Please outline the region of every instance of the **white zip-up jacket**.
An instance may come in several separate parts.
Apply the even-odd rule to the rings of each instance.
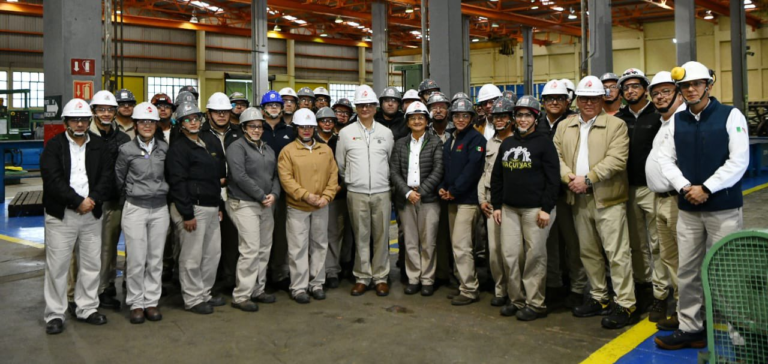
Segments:
[[[389,161],[394,144],[394,138],[392,133],[386,126],[374,121],[370,130],[366,130],[362,124],[358,121],[340,130],[335,157],[338,165],[339,173],[345,184],[348,191],[353,193],[372,194],[387,192],[390,190],[389,172]]]

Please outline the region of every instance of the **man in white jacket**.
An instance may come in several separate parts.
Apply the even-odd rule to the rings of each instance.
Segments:
[[[378,296],[386,296],[389,292],[387,281],[389,270],[389,224],[391,212],[389,172],[389,161],[394,142],[393,134],[390,130],[373,119],[378,101],[377,96],[368,85],[357,86],[354,101],[358,117],[357,122],[341,130],[337,144],[335,157],[338,164],[339,174],[344,181],[348,191],[347,200],[357,251],[353,273],[357,279],[351,293],[354,297],[364,294],[372,280]],[[373,239],[373,260],[370,259],[370,243]]]

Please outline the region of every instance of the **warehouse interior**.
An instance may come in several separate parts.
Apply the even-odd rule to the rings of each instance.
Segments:
[[[40,147],[3,146],[5,164],[24,170],[38,170],[43,136],[62,124],[55,116],[69,99],[101,90],[130,89],[139,104],[162,92],[174,97],[184,85],[198,88],[201,110],[211,94],[241,92],[256,105],[267,90],[326,87],[333,99],[353,99],[356,85],[369,84],[377,92],[391,85],[404,92],[428,77],[436,80],[447,93],[465,92],[475,99],[481,86],[489,83],[517,94],[539,96],[547,80],[567,78],[576,81],[585,76],[638,68],[649,77],[693,59],[713,69],[717,80],[710,94],[725,104],[736,106],[746,115],[752,136],[768,117],[768,0],[211,0],[201,1],[179,0],[0,0],[0,119],[15,112],[26,119],[5,121],[0,128],[0,141],[38,140]],[[0,312],[6,319],[0,334],[0,362],[4,363],[181,362],[232,361],[350,363],[510,362],[553,363],[694,363],[699,350],[689,349],[674,353],[659,351],[652,342],[657,327],[646,320],[626,329],[612,331],[598,328],[599,318],[577,319],[564,309],[530,324],[502,318],[486,297],[469,308],[451,307],[441,291],[433,297],[405,296],[399,288],[388,297],[349,297],[350,281],[328,294],[327,300],[306,306],[294,305],[287,293],[278,292],[278,302],[251,316],[225,306],[208,317],[190,317],[175,286],[161,300],[166,318],[162,323],[137,327],[128,323],[128,309],[108,313],[110,324],[98,327],[71,324],[64,335],[49,337],[44,334],[42,284],[45,266],[43,217],[13,217],[7,207],[18,192],[42,190],[39,173],[21,177],[7,168],[1,185],[6,203],[0,212]],[[768,161],[761,143],[754,155],[761,160],[744,177],[744,228],[764,230],[768,203],[768,178],[762,168]],[[93,70],[78,75],[69,59],[93,60]],[[400,274],[393,261],[392,276]]]

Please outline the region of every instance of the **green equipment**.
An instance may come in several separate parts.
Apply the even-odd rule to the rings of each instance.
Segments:
[[[403,92],[409,89],[418,89],[419,85],[423,79],[422,66],[421,64],[413,64],[409,65],[401,65],[395,66],[395,71],[401,71],[402,75],[402,88]]]
[[[0,95],[9,95],[6,97],[0,97],[0,140],[20,140],[22,132],[29,132],[31,127],[30,124],[31,116],[30,107],[30,90],[26,89],[21,90],[0,90]],[[14,108],[9,110],[9,105],[6,105],[6,99],[10,105],[14,94],[22,94],[23,107],[19,108]]]
[[[706,302],[708,352],[700,356],[700,361],[708,361],[712,363],[768,363],[768,230],[762,231],[743,231],[731,234],[714,245],[706,255],[702,270],[702,279]]]

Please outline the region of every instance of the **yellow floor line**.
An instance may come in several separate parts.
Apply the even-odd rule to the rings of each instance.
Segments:
[[[768,188],[768,183],[766,183],[749,189],[744,191],[743,192],[743,196],[745,196],[755,192],[759,191],[763,189]]]
[[[45,245],[43,244],[27,240],[0,234],[0,240],[5,240],[14,243],[32,247],[40,249],[44,249]],[[124,251],[118,251],[118,255],[124,257],[125,255]]]
[[[651,322],[646,318],[627,331],[611,341],[595,352],[580,364],[601,364],[614,363],[626,354],[632,350],[649,337],[657,332],[656,324]]]

